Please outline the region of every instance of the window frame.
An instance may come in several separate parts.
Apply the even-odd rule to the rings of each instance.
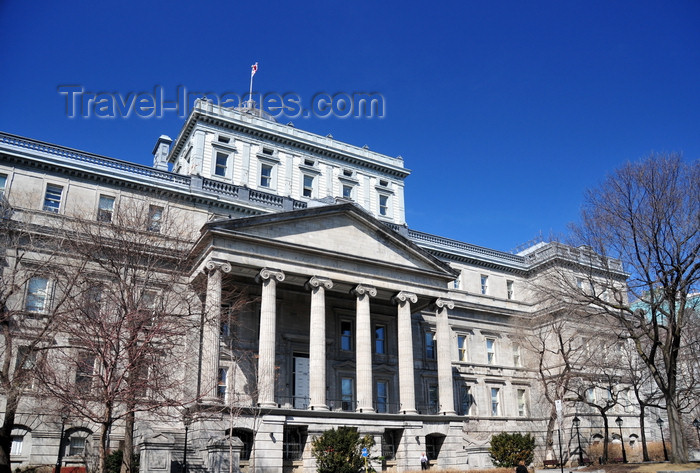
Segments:
[[[46,183],[42,208],[43,211],[55,213],[60,213],[63,205],[63,196],[64,186],[58,184]]]
[[[527,390],[524,388],[516,388],[516,402],[518,417],[526,417],[529,415],[528,396]]]
[[[374,325],[374,353],[378,355],[387,355],[387,333],[388,333],[386,324],[378,323]],[[379,335],[379,331],[383,332],[382,333],[381,339]]]
[[[7,182],[9,175],[4,173],[0,173],[0,198],[4,197],[7,186]]]
[[[508,300],[513,300],[514,298],[514,281],[512,280],[506,280],[506,296]]]
[[[228,366],[220,366],[218,370],[216,392],[216,398],[221,399],[224,403],[228,402],[229,396],[229,371],[230,371]]]
[[[154,204],[149,204],[148,215],[147,227],[147,231],[155,233],[161,233],[163,225],[163,219],[166,207]]]
[[[111,223],[113,218],[114,213],[116,204],[116,197],[111,195],[105,194],[99,194],[98,199],[96,218],[97,221],[103,223]],[[108,203],[112,205],[104,206],[104,203]]]
[[[496,337],[485,337],[486,351],[486,365],[495,365],[497,361]]]
[[[491,386],[490,389],[490,413],[492,417],[498,417],[502,416],[501,395],[501,388]]]
[[[463,362],[468,362],[468,335],[459,333],[457,336],[457,341],[458,361]]]
[[[390,212],[390,194],[382,193],[378,193],[378,215],[382,217],[389,218],[391,217]]]
[[[437,348],[436,331],[429,329],[424,332],[424,344],[425,346],[424,355],[427,360],[437,360]]]
[[[339,380],[340,386],[339,390],[340,394],[341,410],[348,412],[354,412],[356,409],[355,386],[355,378],[348,376],[341,376]],[[349,386],[349,392],[345,389]]]
[[[489,276],[484,274],[480,274],[480,294],[485,295],[489,294],[488,293],[488,289],[489,283],[488,285]]]
[[[24,311],[33,314],[46,314],[50,308],[52,292],[52,282],[49,277],[41,276],[33,276],[27,280],[24,302]],[[36,291],[32,291],[32,282],[40,279],[45,281],[43,288]],[[40,308],[36,302],[31,303],[31,309],[30,306],[30,300],[39,300],[40,297],[41,304]]]
[[[214,148],[213,153],[213,162],[212,177],[217,178],[226,178],[230,177],[229,172],[230,167],[229,164],[229,159],[233,153],[227,152],[221,149]],[[223,164],[221,163],[220,158],[224,159],[223,160]],[[223,169],[223,173],[218,172]]]
[[[354,343],[354,325],[352,321],[345,319],[341,319],[339,325],[339,345],[340,351],[345,352],[353,352],[355,344]],[[346,332],[344,329],[344,325],[349,326],[349,331]]]
[[[389,413],[389,401],[390,397],[389,388],[390,384],[388,380],[382,379],[376,381],[375,385],[376,407],[376,413]],[[380,386],[384,386],[384,395],[380,397]],[[380,406],[383,406],[383,411],[382,409]]]
[[[316,176],[309,173],[302,172],[301,179],[301,197],[311,199],[315,198],[316,192]],[[307,179],[310,180],[310,185],[307,185]],[[306,194],[308,190],[308,195]]]

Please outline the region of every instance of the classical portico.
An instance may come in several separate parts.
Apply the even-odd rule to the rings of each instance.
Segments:
[[[406,414],[417,413],[413,360],[415,351],[410,314],[433,303],[442,308],[438,313],[437,337],[449,339],[444,288],[455,275],[449,268],[353,205],[342,204],[313,209],[240,219],[209,222],[195,250],[205,255],[198,267],[207,278],[205,308],[207,315],[202,340],[201,397],[208,402],[213,402],[219,377],[218,327],[223,273],[259,288],[256,389],[258,407],[274,408],[300,393],[294,393],[287,382],[290,375],[281,365],[290,354],[283,354],[280,346],[281,340],[294,338],[295,349],[308,356],[308,392],[301,393],[308,398],[307,408],[322,411],[330,409],[328,394],[332,393],[335,409],[351,394],[339,387],[339,379],[328,379],[328,369],[335,355],[327,353],[330,347],[345,361],[339,365],[344,377],[354,384],[353,411],[368,413],[376,412],[375,375],[373,371],[377,356],[387,358],[377,347],[374,318],[377,311],[393,318],[394,332],[385,335],[396,342],[397,352],[389,358],[398,360],[397,382],[390,392],[392,409]],[[340,313],[346,313],[352,329],[354,359],[346,357],[336,343],[337,331],[335,321]],[[303,312],[304,327],[293,324],[296,339],[287,333],[279,333],[280,303],[284,314]],[[440,404],[446,406],[445,413],[454,413],[451,382],[446,380],[440,383]],[[298,298],[309,297],[305,307],[290,307],[279,299],[278,290],[286,291]],[[451,360],[449,356],[438,361],[441,366],[441,378],[449,378]],[[349,310],[337,312],[328,305],[330,299],[333,306],[346,305]],[[333,333],[326,327],[329,321],[333,322]],[[300,345],[297,339],[307,340]]]

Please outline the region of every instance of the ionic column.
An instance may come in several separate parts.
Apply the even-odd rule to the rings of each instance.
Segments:
[[[276,407],[275,396],[275,385],[276,321],[276,285],[285,279],[284,273],[280,270],[263,268],[257,276],[256,281],[262,284],[260,323],[258,351],[258,404],[262,407]]]
[[[376,288],[370,286],[359,284],[351,292],[357,297],[356,304],[356,330],[357,334],[356,341],[356,378],[357,400],[357,411],[373,412],[372,359],[372,333],[370,313],[370,297],[375,297],[377,293]]]
[[[448,309],[454,309],[454,302],[450,300],[438,298],[435,302],[436,308],[436,327],[438,374],[438,385],[439,393],[440,413],[450,415],[456,414],[454,406],[452,367],[450,340],[450,329],[448,319]]]
[[[329,410],[326,401],[326,329],[325,290],[333,287],[332,280],[313,276],[306,284],[306,288],[311,291],[310,324],[309,369],[309,386],[310,408],[317,410]]]
[[[231,271],[231,265],[227,263],[219,263],[210,260],[206,265],[207,283],[205,302],[205,312],[203,321],[202,342],[202,354],[200,378],[200,395],[204,401],[219,401],[217,394],[219,359],[219,341],[220,325],[222,278],[222,272],[227,273]]]
[[[417,295],[409,292],[401,291],[391,299],[398,306],[397,310],[398,326],[398,351],[399,373],[399,390],[400,410],[405,413],[417,413],[415,405],[414,364],[413,342],[412,335],[411,312],[410,303],[417,303]]]

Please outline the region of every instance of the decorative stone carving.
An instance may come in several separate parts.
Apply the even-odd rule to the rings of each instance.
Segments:
[[[375,287],[367,285],[359,284],[354,287],[350,292],[358,297],[366,295],[370,297],[376,297],[377,291]]]
[[[418,299],[416,294],[409,292],[405,291],[401,291],[391,298],[394,304],[398,304],[406,302],[416,303]]]
[[[327,290],[332,289],[334,283],[329,279],[316,276],[312,276],[307,282],[305,286],[308,290],[312,290],[317,288],[322,287]]]
[[[285,277],[284,272],[278,269],[270,268],[263,268],[256,277],[256,282],[260,282],[265,281],[271,278],[273,278],[279,282],[284,281]]]
[[[437,298],[434,303],[439,309],[443,309],[445,308],[450,309],[450,310],[454,308],[454,301],[453,301],[449,299],[441,298]]]

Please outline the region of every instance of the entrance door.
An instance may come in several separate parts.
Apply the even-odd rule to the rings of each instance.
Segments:
[[[307,409],[309,404],[309,357],[305,354],[298,354],[294,353],[294,365],[293,382],[294,390],[293,394],[294,398],[294,408],[299,409]]]

